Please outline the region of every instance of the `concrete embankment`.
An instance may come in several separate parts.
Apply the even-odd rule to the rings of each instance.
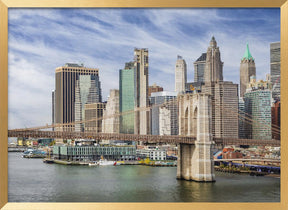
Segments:
[[[245,174],[252,176],[267,176],[276,177],[280,177],[280,174],[273,174],[266,172],[250,170],[242,170],[238,168],[232,167],[228,168],[230,167],[224,167],[214,166],[215,171],[223,172],[228,173]]]

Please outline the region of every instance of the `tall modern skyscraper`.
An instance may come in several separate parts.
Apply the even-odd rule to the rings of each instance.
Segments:
[[[238,138],[238,130],[239,132],[238,123],[238,85],[227,81],[223,81],[223,63],[221,60],[219,47],[217,47],[217,42],[213,36],[207,51],[206,60],[205,73],[204,75],[205,85],[202,86],[202,92],[207,93],[211,95],[212,103],[212,135],[215,137],[227,137]]]
[[[247,118],[250,118],[249,123],[245,123],[245,128],[246,138],[261,139],[266,139],[268,140],[272,138],[271,127],[272,118],[271,116],[272,94],[272,86],[270,81],[266,81],[260,80],[257,83],[254,76],[251,76],[250,82],[244,95],[245,107],[245,113]]]
[[[272,95],[275,101],[276,100],[280,100],[281,96],[280,95],[280,83],[281,79],[280,64],[280,42],[270,43],[270,69],[271,81],[273,86]]]
[[[204,79],[204,74],[206,63],[206,55],[207,55],[206,53],[202,53],[202,54],[194,63],[194,82],[196,83],[201,82],[205,82]]]
[[[240,97],[243,97],[245,92],[246,92],[247,84],[249,84],[250,80],[250,78],[252,75],[256,76],[256,70],[254,58],[252,56],[249,50],[249,47],[247,43],[245,54],[241,60],[240,67]]]
[[[187,80],[187,66],[185,60],[182,58],[183,57],[178,55],[175,67],[175,92],[180,93],[184,93],[185,91]]]
[[[63,66],[56,68],[55,73],[55,123],[61,123],[59,124],[75,122],[75,97],[76,81],[79,80],[79,75],[94,75],[95,77],[99,77],[99,69],[93,68],[87,68],[82,64],[80,65],[76,64],[68,63]],[[56,129],[61,130],[74,131],[75,125],[66,125]]]
[[[88,132],[101,133],[102,131],[102,122],[103,112],[105,108],[106,104],[106,102],[101,102],[97,103],[89,103],[85,104],[84,109],[85,120],[86,118],[87,122],[84,123],[84,131]],[[93,119],[97,119],[98,120],[93,120]]]
[[[135,87],[136,77],[136,73],[134,65],[134,62],[130,62],[125,64],[125,68],[120,70],[119,71],[119,112],[121,113],[120,118],[120,133],[128,133],[133,134],[134,132],[134,124],[135,112],[134,114],[135,102],[136,89]]]
[[[260,90],[255,90],[249,91],[244,94],[245,106],[245,113],[247,113],[252,119],[252,124],[250,123],[251,124],[246,123],[246,129],[245,127],[247,139],[248,138],[257,139],[264,139],[268,140],[272,139],[271,126],[271,94],[271,90],[265,89],[258,89]]]
[[[239,98],[239,103],[238,108],[239,106],[239,113],[238,111],[239,115],[239,138],[242,139],[246,138],[245,125],[246,122],[245,117],[245,105],[244,101],[242,97]]]
[[[204,77],[204,81],[207,82],[218,82],[223,81],[223,63],[221,60],[219,46],[218,48],[217,43],[214,37],[215,36],[213,36],[210,42],[210,46],[208,48],[206,55],[206,63]]]
[[[111,89],[110,92],[109,97],[107,102],[106,107],[103,113],[102,130],[103,133],[119,133],[119,90],[115,89]],[[110,141],[106,142],[109,143]]]
[[[238,84],[234,84],[229,81],[223,81],[221,82],[205,82],[205,84],[202,88],[202,93],[207,93],[211,95],[212,103],[212,135],[219,138],[224,137],[238,138],[239,127],[238,116]]]
[[[80,75],[78,79],[77,81],[76,79],[75,98],[75,122],[85,120],[85,115],[84,110],[85,104],[97,103],[101,102],[102,97],[101,92],[101,87],[98,75]],[[84,131],[84,124],[82,123],[79,123],[75,124],[75,131]]]
[[[136,75],[136,84],[135,82],[136,87],[135,108],[135,120],[134,133],[137,134],[150,134],[150,113],[149,104],[148,93],[149,79],[148,81],[149,76],[149,72],[148,49],[141,49],[135,48],[134,51],[134,64]],[[146,107],[147,109],[144,108]]]

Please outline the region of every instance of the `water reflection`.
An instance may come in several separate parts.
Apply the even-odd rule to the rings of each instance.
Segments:
[[[245,175],[239,175],[216,172],[216,182],[208,183],[201,183],[176,179],[176,167],[168,167],[128,166],[95,167],[81,166],[68,166],[53,164],[45,164],[39,159],[23,159],[19,153],[9,153],[8,160],[8,171],[9,175],[8,188],[8,198],[9,202],[280,202],[280,179],[268,177],[252,177]]]

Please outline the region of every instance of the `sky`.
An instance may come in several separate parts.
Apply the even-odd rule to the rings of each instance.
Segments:
[[[174,74],[177,55],[181,55],[186,60],[187,66],[187,82],[194,82],[194,68],[193,64],[201,54],[206,52],[212,36],[214,36],[221,53],[221,59],[224,63],[223,72],[224,80],[239,84],[240,61],[245,52],[247,42],[249,45],[250,51],[255,60],[256,65],[257,79],[265,79],[265,75],[270,72],[270,43],[280,41],[280,9],[190,9],[186,8],[178,9],[84,9],[14,9],[9,9],[8,38],[8,125],[9,129],[30,127],[51,124],[52,118],[52,98],[51,93],[55,88],[55,69],[67,63],[82,63],[87,67],[99,69],[103,100],[106,100],[109,94],[109,89],[119,89],[119,69],[124,68],[125,63],[133,60],[134,48],[149,48],[149,85],[156,83],[168,91],[174,91]]]

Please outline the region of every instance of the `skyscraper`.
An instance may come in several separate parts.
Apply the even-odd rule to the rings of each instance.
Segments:
[[[93,75],[98,78],[99,74],[99,69],[93,68],[86,68],[83,64],[79,65],[78,64],[66,63],[64,66],[56,68],[55,73],[55,123],[61,123],[59,124],[75,122],[75,94],[76,82],[79,78],[80,75]],[[65,125],[56,129],[61,130],[74,131],[74,125]]]
[[[130,62],[125,64],[125,68],[119,70],[119,112],[121,113],[120,118],[120,133],[130,133],[130,134],[134,133],[134,124],[135,112],[134,114],[135,102],[136,89],[135,87],[136,73],[134,65],[134,62]]]
[[[187,80],[187,66],[185,60],[182,58],[183,57],[178,55],[175,67],[175,92],[180,93],[184,93],[185,91]]]
[[[280,42],[270,43],[270,69],[271,81],[273,86],[272,95],[274,99],[274,100],[278,100],[281,98],[280,93],[280,78],[281,74],[280,69]]]
[[[136,84],[135,111],[135,120],[134,133],[137,134],[150,134],[150,111],[149,107],[148,90],[149,82],[148,80],[149,76],[149,72],[148,49],[141,49],[135,48],[134,51],[134,64],[136,75]]]
[[[212,135],[215,137],[224,137],[238,138],[239,127],[238,120],[238,84],[234,84],[229,81],[223,81],[221,82],[205,82],[205,84],[202,88],[202,93],[207,93],[211,95],[212,103]]]
[[[84,113],[86,122],[84,124],[84,131],[88,132],[101,133],[102,131],[102,122],[103,112],[105,108],[106,104],[107,103],[100,102],[98,103],[89,103],[85,104],[84,109]],[[97,119],[98,120],[93,120],[93,119]]]
[[[247,84],[249,84],[250,80],[250,78],[252,75],[256,76],[256,70],[254,58],[252,56],[249,50],[249,47],[247,43],[245,54],[241,60],[240,67],[240,97],[243,97],[245,92],[246,92]]]
[[[272,118],[271,116],[272,94],[272,86],[270,81],[264,81],[262,80],[256,81],[255,76],[251,76],[250,82],[244,95],[245,106],[245,110],[246,118],[249,119],[248,123],[245,123],[245,128],[246,138],[261,139],[266,139],[268,140],[272,138],[271,127]]]
[[[210,42],[210,46],[208,48],[206,55],[206,61],[204,77],[204,81],[207,82],[218,82],[223,81],[223,63],[221,60],[219,46],[218,48],[217,43],[214,37],[215,36],[213,36]]]
[[[206,55],[207,55],[206,53],[202,53],[202,54],[194,63],[194,82],[196,83],[201,82],[205,82],[204,79],[204,74],[206,63]]]
[[[239,115],[239,138],[242,139],[246,138],[245,125],[246,120],[245,119],[245,105],[244,101],[242,97],[240,97],[239,100],[239,113],[238,111]]]
[[[206,60],[205,73],[204,75],[205,85],[202,86],[202,92],[207,93],[211,95],[212,103],[212,135],[215,137],[227,137],[238,138],[238,85],[228,81],[223,81],[223,63],[221,60],[219,47],[217,47],[217,42],[213,36],[207,51]]]
[[[119,90],[115,89],[111,89],[110,92],[109,97],[107,102],[106,107],[103,113],[102,130],[103,133],[119,133]],[[109,143],[109,142],[110,141],[106,142]]]
[[[151,110],[151,134],[154,135],[177,135],[178,133],[178,105],[177,100],[173,102],[172,100],[175,100],[177,96],[177,92],[163,91],[161,92],[155,92],[151,94],[150,101],[152,107]]]
[[[76,81],[75,94],[75,122],[85,120],[85,116],[84,111],[85,104],[97,103],[101,102],[102,97],[101,92],[101,88],[100,84],[99,77],[98,75],[79,75],[79,77]],[[84,124],[82,123],[76,123],[75,126],[75,131],[79,132],[84,130]]]
[[[255,90],[256,89],[249,91],[244,94],[245,106],[245,113],[251,117],[252,121],[250,124],[246,123],[246,129],[245,127],[247,139],[248,138],[257,139],[264,139],[268,140],[272,139],[271,126],[271,100],[272,96],[271,94],[271,90],[267,89],[263,89]]]

